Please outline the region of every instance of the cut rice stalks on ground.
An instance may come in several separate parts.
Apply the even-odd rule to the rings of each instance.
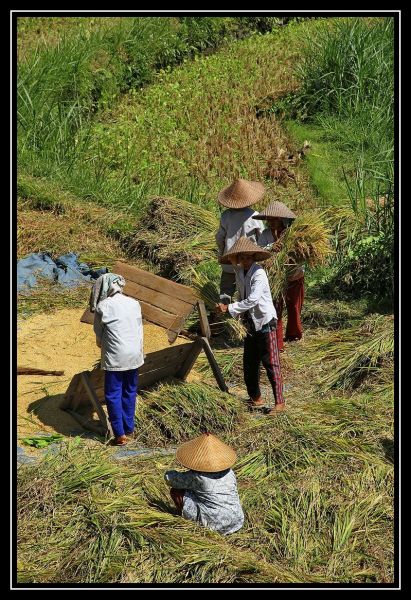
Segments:
[[[352,389],[356,387],[367,378],[380,372],[382,366],[391,365],[394,357],[394,321],[393,316],[371,315],[363,322],[355,327],[330,333],[319,340],[311,340],[307,345],[307,356],[312,364],[330,363],[334,366],[319,378],[319,384],[324,392],[333,389]]]
[[[136,416],[137,443],[156,446],[166,443],[184,441],[208,431],[219,433],[229,432],[237,427],[241,423],[244,410],[239,400],[233,396],[225,393],[214,387],[200,383],[182,383],[177,381],[172,384],[162,383],[155,389],[143,393],[143,399],[139,404]]]

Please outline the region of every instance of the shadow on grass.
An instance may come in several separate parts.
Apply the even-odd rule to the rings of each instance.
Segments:
[[[380,440],[382,446],[384,450],[386,460],[392,464],[394,464],[395,455],[394,452],[394,442],[392,439],[388,438],[383,438]]]

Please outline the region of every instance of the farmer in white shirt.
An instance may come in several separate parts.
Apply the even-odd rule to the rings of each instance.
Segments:
[[[258,182],[249,181],[242,179],[237,179],[232,184],[221,191],[218,197],[219,203],[228,208],[221,214],[220,226],[216,234],[216,240],[220,257],[227,252],[240,237],[245,236],[257,242],[260,234],[263,229],[262,221],[256,221],[253,217],[258,213],[249,207],[262,199],[265,192],[264,186]],[[220,285],[220,299],[229,296],[231,300],[236,288],[236,279],[233,267],[229,264],[223,264]]]
[[[304,277],[305,269],[303,263],[295,266],[289,274],[283,300],[283,295],[275,299],[276,307],[278,316],[277,331],[277,342],[279,351],[283,351],[283,341],[289,342],[301,340],[303,331],[301,320],[301,314],[304,298]],[[291,226],[296,216],[286,205],[278,201],[273,201],[259,214],[254,217],[258,220],[266,220],[268,226],[262,233],[257,242],[259,246],[268,250],[276,249],[274,245],[287,228]],[[283,339],[283,328],[282,317],[285,299],[287,314],[287,324],[285,336]]]
[[[144,363],[143,344],[143,330],[141,308],[139,303],[135,299],[122,295],[125,279],[120,275],[110,273],[100,276],[94,285],[90,299],[90,311],[95,312],[94,325],[97,345],[101,348],[101,368],[105,370],[105,397],[108,413],[114,436],[113,445],[123,445],[127,443],[127,437],[133,433],[138,381],[138,374],[137,369]]]
[[[282,380],[276,333],[277,315],[273,303],[267,275],[265,271],[256,261],[262,261],[270,258],[270,252],[262,249],[246,237],[242,237],[234,245],[219,261],[224,264],[231,263],[235,268],[240,297],[240,301],[226,305],[221,303],[216,306],[223,313],[228,312],[234,318],[242,317],[246,325],[248,333],[244,341],[244,354],[243,358],[244,378],[249,398],[248,404],[252,407],[264,406],[259,383],[259,374],[261,362],[265,368],[273,390],[275,404],[268,414],[273,415],[285,408]]]

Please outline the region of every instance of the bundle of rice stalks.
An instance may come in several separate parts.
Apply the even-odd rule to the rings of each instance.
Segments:
[[[270,282],[271,291],[274,299],[278,298],[285,290],[288,278],[296,266],[304,263],[311,267],[323,265],[331,253],[330,238],[331,233],[322,213],[312,211],[299,216],[294,222],[292,226],[285,230],[279,239],[272,247],[273,253],[271,258],[264,263]]]
[[[241,403],[234,397],[208,385],[196,383],[180,383],[173,384],[160,384],[155,390],[144,393],[144,400],[139,405],[136,416],[137,441],[146,444],[163,445],[171,442],[178,442],[197,436],[206,431],[215,432],[230,432],[241,422],[243,410]]]
[[[143,225],[127,242],[127,249],[129,254],[145,257],[159,265],[163,274],[180,280],[180,272],[186,265],[198,263],[216,256],[215,232],[218,228],[218,217],[202,207],[183,200],[165,197],[153,197],[150,202]]]
[[[222,335],[229,342],[236,344],[242,341],[246,335],[246,330],[242,323],[226,314],[216,313],[215,305],[220,302],[219,280],[219,276],[214,273],[208,273],[203,271],[199,268],[190,267],[191,277],[190,283],[199,293],[204,302],[207,309],[216,316],[211,320],[210,325],[211,330],[214,335]]]
[[[355,388],[369,376],[381,372],[381,367],[391,365],[394,355],[394,325],[393,316],[371,315],[365,322],[352,328],[338,331],[331,333],[319,341],[312,341],[308,343],[308,353],[310,362],[316,364],[327,362],[332,362],[332,369],[319,379],[319,383],[325,391],[335,388],[346,389]]]

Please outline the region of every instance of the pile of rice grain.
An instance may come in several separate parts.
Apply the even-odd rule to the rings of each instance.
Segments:
[[[64,376],[21,375],[17,377],[17,423],[19,436],[43,432],[56,432],[68,435],[80,428],[79,424],[67,413],[59,408],[65,392],[73,376],[82,371],[92,369],[100,358],[100,350],[96,345],[93,326],[80,322],[84,309],[64,309],[51,314],[40,314],[19,322],[18,335],[18,352],[17,365],[49,370],[64,370]],[[144,350],[146,354],[169,346],[166,330],[147,322],[144,326]],[[174,344],[188,343],[184,338],[177,338]]]

